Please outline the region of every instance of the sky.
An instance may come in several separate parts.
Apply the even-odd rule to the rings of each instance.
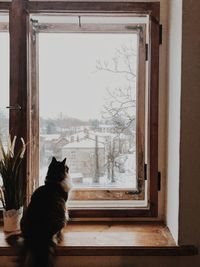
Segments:
[[[6,107],[7,106],[9,105],[9,37],[8,33],[3,32],[5,33],[0,32],[0,86],[1,90],[0,97],[0,107],[1,111],[6,112],[7,112]]]
[[[97,71],[96,66],[97,60],[111,62],[112,57],[115,56],[116,49],[123,45],[136,46],[136,35],[132,34],[88,34],[84,33],[52,34],[39,33],[39,76],[40,108],[40,116],[44,118],[55,118],[60,115],[78,118],[82,120],[101,118],[101,110],[107,96],[106,89],[112,90],[116,87],[127,85],[127,81],[124,75],[118,75],[103,71]],[[5,107],[9,105],[9,38],[8,33],[0,33],[0,86],[1,90],[0,97],[0,110],[8,114],[8,109]]]
[[[46,118],[56,118],[61,112],[63,116],[75,117],[84,120],[101,118],[101,110],[106,97],[106,88],[113,89],[113,88],[126,85],[127,81],[124,75],[118,75],[103,71],[97,71],[96,66],[97,59],[98,60],[111,62],[112,57],[115,56],[116,49],[123,45],[136,46],[136,35],[132,34],[108,34],[74,33],[62,34],[64,33],[46,34],[44,33],[39,35],[39,77],[40,99],[40,116]]]

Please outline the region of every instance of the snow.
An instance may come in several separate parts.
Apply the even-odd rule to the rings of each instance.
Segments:
[[[60,134],[43,134],[39,136],[45,139],[45,141],[51,141],[56,140],[60,138]]]
[[[74,181],[73,185],[74,187],[85,188],[89,187],[100,188],[104,187],[107,188],[111,188],[115,189],[119,188],[123,189],[124,188],[136,188],[136,182],[135,161],[135,155],[134,153],[132,154],[126,154],[121,156],[117,158],[117,160],[123,162],[124,160],[124,171],[122,174],[119,170],[119,168],[115,168],[115,182],[112,182],[108,179],[106,174],[100,177],[99,178],[99,183],[93,183],[93,178],[91,177],[83,177],[81,173],[70,173],[70,176],[72,180],[72,183],[75,178],[83,178],[83,183],[75,183]],[[40,169],[40,183],[38,184],[42,185],[44,182],[45,177],[47,172],[47,166]]]
[[[118,168],[115,168],[115,182],[111,182],[108,178],[106,174],[100,177],[99,178],[99,183],[93,183],[93,178],[91,177],[84,177],[83,179],[83,183],[74,183],[74,186],[83,188],[92,187],[96,188],[100,187],[115,188],[136,188],[136,182],[135,161],[135,154],[126,154],[117,158],[118,162],[120,161],[123,162],[124,166],[124,173],[120,172]],[[70,176],[74,178],[76,177],[74,173],[71,173]]]
[[[71,173],[70,176],[71,179],[76,178],[82,178],[83,176],[83,174],[81,173]]]
[[[94,148],[96,147],[95,140],[87,139],[86,140],[82,140],[78,142],[73,142],[68,144],[63,147],[63,149],[67,149],[76,148],[80,149],[81,148]],[[98,148],[104,148],[104,145],[102,143],[98,142]]]

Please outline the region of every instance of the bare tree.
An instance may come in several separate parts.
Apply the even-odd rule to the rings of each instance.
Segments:
[[[133,81],[136,77],[136,64],[134,63],[136,59],[137,55],[132,46],[122,45],[121,47],[116,49],[114,57],[109,61],[105,61],[97,60],[96,67],[97,70],[103,70],[111,72],[117,74],[121,74],[125,75],[127,80],[129,81]]]
[[[106,161],[105,166],[107,170],[107,179],[113,183],[116,181],[115,178],[115,174],[116,160],[119,155],[119,151],[116,147],[116,139],[114,138],[110,140],[107,146]]]
[[[121,134],[123,133],[131,136],[135,127],[136,109],[136,87],[137,59],[137,55],[134,49],[131,45],[122,45],[120,48],[116,49],[114,57],[112,57],[110,61],[97,60],[96,65],[97,71],[103,71],[111,73],[117,76],[122,76],[122,80],[124,80],[124,84],[118,86],[114,88],[107,88],[107,96],[105,99],[105,103],[103,107],[102,113],[102,117],[108,124],[112,124],[114,128],[116,136],[108,145],[107,154],[106,166],[107,170],[107,177],[110,181],[114,183],[116,179],[115,174],[116,161],[122,150]],[[118,142],[118,147],[116,147],[116,142]]]
[[[107,88],[108,96],[108,97],[103,108],[102,114],[102,118],[107,120],[108,121],[113,123],[115,127],[116,133],[120,134],[127,130],[132,126],[134,125],[135,121],[135,114],[136,100],[135,100],[133,95],[130,91],[134,89],[130,86],[127,87],[123,89],[121,88],[116,88],[112,91],[108,89]]]
[[[94,163],[95,167],[94,180],[93,182],[95,183],[99,183],[100,174],[99,165],[99,158],[98,143],[98,137],[96,134],[95,139],[95,165]]]
[[[107,120],[113,123],[115,127],[117,133],[121,133],[128,129],[135,124],[135,117],[136,97],[135,93],[136,75],[136,54],[132,46],[123,45],[118,50],[117,48],[114,56],[109,62],[105,61],[97,60],[96,67],[97,71],[105,71],[113,73],[117,75],[123,75],[126,81],[126,85],[112,89],[107,88],[107,97],[105,100],[105,104],[102,111],[102,118]]]

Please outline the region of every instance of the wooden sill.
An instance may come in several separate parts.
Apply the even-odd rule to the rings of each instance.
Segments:
[[[174,241],[168,229],[164,224],[156,223],[142,223],[128,222],[124,223],[118,222],[70,222],[64,230],[64,239],[62,243],[57,246],[57,255],[62,256],[121,256],[125,255],[134,256],[169,256],[176,255],[180,256],[189,255],[194,255],[198,254],[197,248],[193,246],[177,246]],[[5,242],[5,234],[2,230],[0,233],[0,256],[12,256],[16,255],[15,251]]]

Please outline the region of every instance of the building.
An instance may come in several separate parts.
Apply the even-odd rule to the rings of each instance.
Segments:
[[[69,143],[69,140],[65,137],[63,137],[59,134],[43,134],[41,135],[40,136],[40,162],[41,166],[43,166],[48,165],[52,157],[53,156],[54,156],[59,160],[61,159],[62,155],[62,147],[68,143]]]
[[[70,170],[70,173],[80,173],[86,178],[94,176],[96,170],[97,165],[98,163],[99,175],[100,176],[104,175],[105,169],[105,147],[103,143],[98,142],[97,146],[95,140],[89,139],[85,139],[77,142],[73,142],[68,144],[63,147],[62,152],[62,157],[66,157],[67,159]]]

